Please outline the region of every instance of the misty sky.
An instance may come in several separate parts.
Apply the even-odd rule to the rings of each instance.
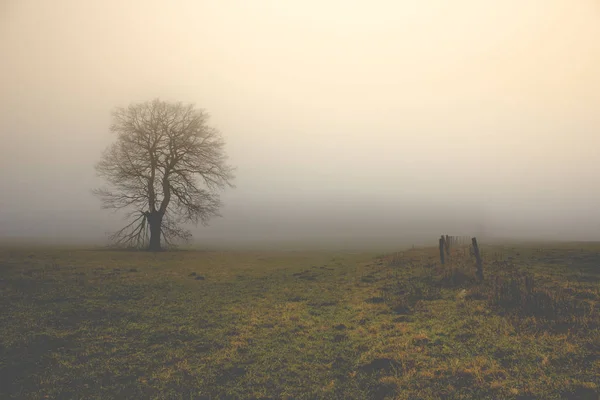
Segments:
[[[237,167],[236,189],[224,193],[223,218],[213,220],[209,227],[194,229],[196,239],[293,239],[406,237],[409,232],[433,233],[484,234],[600,240],[600,101],[600,3],[596,0],[392,0],[388,1],[278,0],[158,1],[0,0],[0,237],[54,237],[95,240],[120,224],[119,216],[103,210],[89,191],[102,184],[93,168],[103,149],[115,139],[108,129],[112,108],[155,98],[193,103],[211,113],[211,124],[222,131],[231,163]]]

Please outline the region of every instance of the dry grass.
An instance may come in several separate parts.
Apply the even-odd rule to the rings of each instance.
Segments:
[[[600,246],[543,248],[524,247],[483,248],[487,282],[476,284],[469,254],[457,248],[446,267],[438,266],[436,249],[417,249],[389,255],[307,252],[203,252],[185,251],[157,254],[59,249],[4,249],[0,251],[0,369],[0,398],[33,399],[84,398],[88,399],[139,398],[176,399],[240,398],[421,399],[525,399],[598,398],[600,341],[597,324],[600,274],[596,253]],[[517,276],[526,272],[533,280],[533,287]]]

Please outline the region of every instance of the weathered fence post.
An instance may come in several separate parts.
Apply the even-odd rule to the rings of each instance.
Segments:
[[[444,239],[443,234],[439,240],[439,247],[441,264],[443,265],[445,264],[444,255]]]
[[[477,268],[476,274],[477,278],[481,281],[483,280],[483,271],[482,262],[478,245],[476,237],[473,237],[472,240],[473,249],[476,260],[476,264]]]

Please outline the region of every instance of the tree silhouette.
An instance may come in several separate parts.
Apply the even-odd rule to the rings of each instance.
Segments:
[[[96,172],[108,182],[108,187],[96,189],[92,192],[101,199],[103,208],[119,210],[126,209],[129,222],[126,226],[111,235],[112,242],[117,246],[144,247],[152,251],[161,251],[161,235],[167,245],[174,245],[176,241],[188,241],[192,234],[181,226],[186,223],[201,223],[205,226],[211,217],[217,216],[221,205],[219,191],[232,186],[233,168],[226,163],[227,159],[224,150],[225,143],[219,131],[207,125],[208,116],[204,110],[180,103],[170,103],[156,99],[149,102],[133,104],[126,108],[117,107],[113,112],[110,130],[117,135],[117,140],[106,149],[96,167]]]

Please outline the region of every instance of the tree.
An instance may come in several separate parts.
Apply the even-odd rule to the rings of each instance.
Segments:
[[[108,187],[93,190],[101,200],[104,209],[127,210],[129,222],[125,227],[110,236],[113,243],[120,246],[145,247],[152,251],[161,251],[161,235],[168,246],[179,240],[189,240],[192,234],[181,226],[186,223],[201,223],[206,226],[211,217],[220,215],[218,211],[221,205],[219,190],[232,186],[233,168],[226,163],[227,159],[224,150],[225,143],[219,131],[207,125],[208,115],[204,110],[180,103],[170,103],[156,99],[149,102],[133,104],[126,108],[117,107],[113,112],[110,131],[117,134],[117,140],[105,150],[96,167],[96,172],[108,182]]]

